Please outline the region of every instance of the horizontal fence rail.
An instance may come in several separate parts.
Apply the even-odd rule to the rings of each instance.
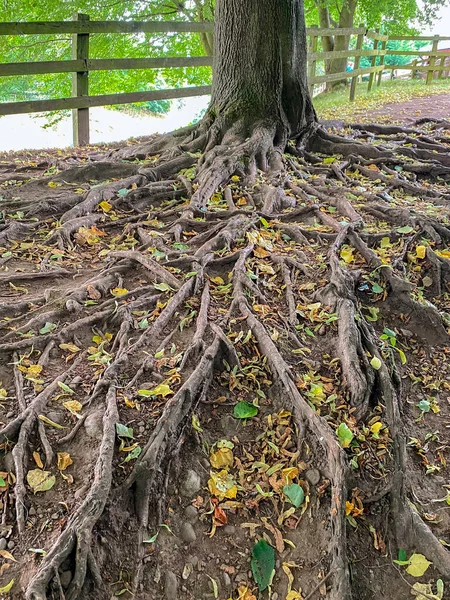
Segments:
[[[0,103],[0,115],[8,115],[71,109],[73,116],[74,145],[89,144],[89,108],[103,106],[172,99],[206,95],[211,94],[211,86],[201,86],[96,95],[89,95],[89,73],[94,71],[212,67],[212,56],[178,57],[94,59],[89,57],[89,38],[91,34],[132,34],[143,33],[158,34],[213,33],[215,23],[174,21],[170,22],[135,21],[91,21],[88,15],[76,14],[73,21],[43,22],[20,22],[0,23],[0,36],[14,36],[72,34],[72,60],[62,60],[0,64],[0,77],[64,73],[72,73],[72,96],[67,98],[45,99]],[[368,77],[368,91],[381,84],[383,72],[394,74],[396,70],[410,70],[414,78],[422,73],[428,85],[436,77],[450,76],[450,49],[438,51],[439,41],[450,41],[450,37],[428,36],[389,36],[362,26],[351,28],[307,28],[308,44],[308,72],[309,88],[312,95],[323,90],[330,83],[350,80],[350,101],[354,100],[358,78]],[[428,50],[391,50],[387,48],[389,40],[431,42],[432,48]],[[349,40],[349,50],[323,50],[323,40],[331,35],[334,40],[338,35]],[[405,65],[385,65],[387,55],[396,57],[409,56],[415,60]],[[344,61],[347,66],[351,58],[352,68],[335,72],[333,61]],[[370,66],[361,67],[362,57],[370,59]]]

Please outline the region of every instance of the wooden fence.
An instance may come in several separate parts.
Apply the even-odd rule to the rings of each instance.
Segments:
[[[445,72],[450,72],[450,50],[438,50],[439,41],[450,41],[450,37],[438,36],[390,36],[389,40],[410,41],[417,41],[432,42],[432,46],[431,50],[388,50],[388,54],[392,56],[406,56],[417,57],[411,63],[403,65],[389,65],[387,68],[394,70],[410,70],[413,78],[422,72],[426,80],[426,84],[430,85],[436,75],[443,78]]]
[[[89,144],[89,108],[93,107],[209,95],[212,87],[204,86],[100,95],[89,95],[89,72],[103,70],[152,69],[187,67],[212,67],[212,58],[208,56],[185,57],[100,59],[90,59],[89,54],[89,34],[182,33],[211,33],[215,24],[211,22],[149,22],[127,21],[90,21],[88,15],[76,14],[73,21],[56,22],[0,23],[0,35],[72,34],[72,60],[67,60],[0,64],[0,76],[17,76],[53,73],[72,73],[72,97],[0,103],[0,115],[6,115],[72,109],[74,145]],[[436,36],[430,37],[387,36],[361,26],[349,29],[320,29],[316,27],[307,29],[308,39],[308,76],[311,94],[318,87],[335,81],[350,80],[350,101],[354,101],[358,78],[368,75],[368,90],[372,90],[375,80],[379,87],[384,69],[408,69],[426,72],[427,84],[431,82],[436,71],[442,73],[450,68],[445,62],[450,51],[438,51],[438,41],[450,39]],[[387,49],[388,39],[403,40],[428,40],[433,42],[431,51],[392,51]],[[323,51],[321,39],[326,36],[346,36],[350,42],[350,50]],[[384,63],[387,54],[425,57],[428,63],[420,64],[417,60],[409,65],[387,67]],[[327,72],[327,67],[333,59],[353,58],[353,70],[336,73]],[[370,57],[370,66],[362,68],[360,62],[362,57]]]

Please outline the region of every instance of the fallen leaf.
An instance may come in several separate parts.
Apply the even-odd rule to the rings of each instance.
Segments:
[[[128,293],[128,289],[124,288],[117,287],[111,290],[111,294],[115,297],[119,297],[124,295]]]
[[[54,475],[49,472],[39,469],[36,469],[28,471],[27,476],[27,481],[34,493],[47,491],[51,489],[54,485],[56,480]]]
[[[76,413],[79,413],[83,407],[83,405],[78,401],[74,400],[70,400],[70,401],[63,402],[63,406],[70,412],[76,416],[80,418],[80,416]]]
[[[345,423],[341,423],[338,428],[336,432],[339,440],[340,445],[344,448],[349,448],[350,444],[353,439],[353,433]]]
[[[33,457],[35,461],[37,466],[42,469],[43,469],[44,466],[40,457],[39,453],[35,451],[34,453],[33,451]]]
[[[58,452],[57,455],[57,467],[59,471],[63,471],[68,467],[73,464],[73,460],[71,458],[69,453],[65,452]]]
[[[10,591],[13,585],[15,580],[13,578],[7,585],[1,588],[0,589],[0,593],[6,593]]]
[[[0,556],[8,560],[15,561],[13,562],[17,562],[17,561],[10,552],[9,552],[5,550],[0,550]]]
[[[41,421],[50,426],[54,427],[58,429],[64,429],[65,427],[51,420],[47,417],[43,415],[38,415],[38,417]]]
[[[210,462],[212,467],[216,469],[223,469],[221,468],[232,466],[234,459],[232,450],[225,447],[223,447],[218,450],[210,455]]]
[[[140,389],[138,392],[139,395],[145,397],[157,396],[166,397],[167,395],[174,394],[173,390],[166,384],[160,384],[151,390]]]

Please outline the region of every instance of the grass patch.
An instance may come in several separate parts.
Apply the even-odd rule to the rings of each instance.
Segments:
[[[439,80],[434,80],[432,85],[426,86],[424,80],[394,80],[382,81],[381,86],[373,88],[371,92],[367,93],[367,82],[357,84],[356,99],[352,104],[349,100],[349,87],[336,91],[319,95],[314,100],[314,105],[319,117],[323,119],[335,119],[356,121],[360,117],[364,117],[367,112],[381,107],[386,104],[394,102],[399,103],[407,101],[413,98],[439,94],[450,93],[450,78]],[[382,122],[382,117],[377,120]]]

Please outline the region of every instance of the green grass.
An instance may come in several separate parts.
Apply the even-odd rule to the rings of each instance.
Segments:
[[[439,80],[434,80],[430,86],[425,85],[425,80],[383,80],[380,87],[374,87],[370,93],[367,92],[367,82],[357,84],[355,102],[349,103],[349,87],[333,92],[321,94],[314,99],[314,105],[319,117],[323,119],[338,119],[346,121],[353,121],[364,116],[369,111],[379,108],[388,103],[395,102],[403,102],[414,98],[439,94],[450,93],[450,78]]]

